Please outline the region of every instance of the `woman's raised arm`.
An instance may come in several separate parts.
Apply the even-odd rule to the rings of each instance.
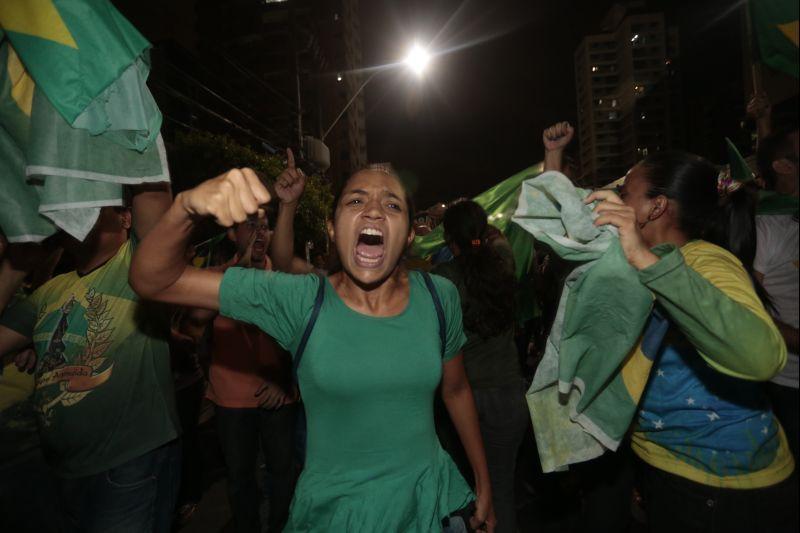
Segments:
[[[233,169],[194,188],[177,195],[173,204],[138,246],[133,258],[129,274],[131,286],[143,298],[179,305],[212,309],[219,309],[219,288],[222,278],[222,273],[197,269],[189,266],[185,263],[184,252],[196,219],[210,215],[222,226],[229,227],[236,223],[245,221],[248,215],[257,213],[260,206],[270,202],[270,194],[251,169]]]

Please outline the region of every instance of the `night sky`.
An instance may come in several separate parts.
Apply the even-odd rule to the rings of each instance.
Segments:
[[[576,123],[573,52],[584,35],[598,31],[601,19],[613,2],[571,0],[551,1],[404,0],[361,0],[364,64],[368,66],[393,62],[403,57],[410,41],[430,42],[432,51],[457,49],[437,57],[424,81],[415,80],[412,73],[399,69],[381,74],[366,88],[368,154],[371,161],[389,161],[419,186],[416,195],[419,207],[461,196],[472,196],[542,158],[541,130],[558,119]],[[704,117],[705,129],[690,125],[684,147],[714,157],[720,154],[723,131],[737,130],[743,107],[741,43],[739,13],[729,9],[736,2],[716,0],[700,2],[648,2],[656,9],[667,8],[667,23],[680,25],[684,86],[684,110],[687,115]]]

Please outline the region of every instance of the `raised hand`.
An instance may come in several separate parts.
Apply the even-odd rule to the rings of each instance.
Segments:
[[[563,150],[571,141],[574,135],[574,129],[569,122],[564,121],[555,124],[547,128],[543,132],[543,143],[546,151],[552,151]]]
[[[221,226],[228,227],[246,220],[248,215],[256,214],[260,206],[266,204],[271,200],[271,196],[254,171],[248,168],[230,170],[221,175],[206,181],[198,186],[179,195],[181,205],[189,214],[199,216],[212,216]]]
[[[748,116],[755,120],[768,117],[771,110],[771,104],[767,96],[763,93],[758,93],[753,95],[747,103],[746,112]]]
[[[275,184],[275,191],[280,201],[285,204],[290,204],[298,202],[304,190],[306,182],[306,176],[302,170],[296,167],[294,155],[291,149],[287,148],[287,167],[278,177]]]
[[[594,223],[595,227],[610,224],[618,228],[620,242],[624,253],[629,263],[635,268],[640,270],[657,262],[659,258],[649,250],[644,240],[634,209],[626,205],[615,192],[608,190],[593,191],[584,201],[585,205],[598,200],[598,203],[593,210],[598,216]]]

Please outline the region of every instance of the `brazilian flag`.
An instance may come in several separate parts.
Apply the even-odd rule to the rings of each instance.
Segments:
[[[0,5],[0,124],[0,189],[0,227],[11,242],[38,242],[61,229],[81,240],[89,233],[97,218],[101,207],[123,205],[123,185],[170,181],[165,149],[159,134],[162,116],[145,83],[150,70],[146,52],[150,45],[107,0],[1,0]]]
[[[757,52],[762,62],[774,69],[784,72],[798,79],[798,0],[751,0],[749,3],[754,36],[757,43]]]

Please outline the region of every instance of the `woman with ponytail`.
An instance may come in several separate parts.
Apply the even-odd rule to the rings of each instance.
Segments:
[[[619,196],[611,191],[598,191],[587,197],[587,203],[597,201],[595,225],[612,224],[618,228],[622,247],[630,264],[639,271],[640,281],[654,293],[654,308],[638,351],[653,365],[632,436],[632,448],[640,460],[641,483],[651,532],[716,532],[797,531],[797,487],[794,462],[787,445],[787,439],[766,398],[762,384],[780,371],[786,360],[786,346],[767,312],[750,275],[755,246],[753,202],[745,188],[718,195],[716,169],[700,157],[675,152],[654,154],[633,167],[628,173]]]
[[[496,229],[488,225],[486,212],[474,201],[461,201],[450,206],[445,213],[443,220],[445,239],[455,257],[453,261],[437,266],[434,272],[451,280],[457,287],[460,295],[467,342],[463,349],[465,370],[473,391],[486,453],[497,523],[497,533],[516,531],[514,488],[514,475],[517,453],[529,423],[524,396],[525,391],[518,355],[514,341],[514,302],[516,285],[514,259],[509,245]]]

